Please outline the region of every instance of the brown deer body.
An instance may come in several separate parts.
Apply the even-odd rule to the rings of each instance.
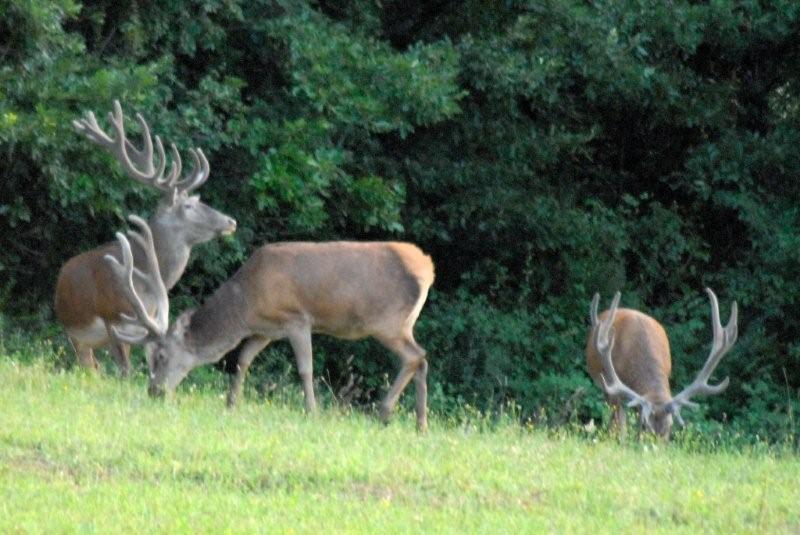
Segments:
[[[93,114],[74,122],[75,128],[91,140],[113,154],[132,179],[154,187],[162,192],[162,197],[150,221],[162,279],[168,290],[178,281],[187,264],[192,246],[235,231],[235,220],[207,206],[190,193],[204,183],[209,175],[209,166],[201,150],[190,149],[195,165],[187,177],[180,179],[182,165],[177,149],[172,145],[173,159],[169,173],[165,177],[166,157],[160,139],[156,136],[158,157],[154,159],[153,146],[148,126],[142,117],[138,116],[143,132],[143,149],[136,149],[125,136],[121,106],[115,101],[113,114],[108,114],[117,136],[113,139],[100,128]],[[93,349],[109,345],[123,376],[130,371],[129,346],[122,341],[114,339],[111,328],[123,313],[130,315],[132,311],[108,265],[103,259],[107,254],[121,257],[120,244],[113,242],[76,256],[67,261],[59,272],[54,301],[56,316],[67,332],[82,366],[97,369]],[[156,306],[156,296],[138,280],[138,289],[151,310]],[[145,253],[134,243],[133,256],[136,265],[141,266]]]
[[[427,369],[426,353],[414,340],[413,329],[434,279],[434,267],[430,258],[412,244],[397,242],[286,242],[266,245],[258,249],[242,267],[197,309],[184,312],[167,331],[163,326],[149,327],[147,334],[119,335],[137,342],[145,338],[155,342],[149,357],[151,368],[150,394],[157,395],[173,390],[192,368],[220,360],[224,354],[245,340],[238,358],[238,368],[229,392],[228,404],[234,406],[252,360],[272,340],[288,339],[292,347],[303,386],[306,409],[311,412],[316,408],[312,376],[312,332],[350,340],[373,337],[401,359],[402,367],[381,406],[381,417],[387,420],[401,393],[411,379],[415,380],[417,426],[422,430],[426,429]],[[139,326],[149,322],[144,309],[139,308]],[[135,299],[136,290],[129,286],[128,295]],[[165,296],[159,308],[168,306]]]
[[[720,322],[717,298],[710,289],[706,289],[711,303],[714,341],[710,355],[694,382],[676,396],[672,396],[669,381],[672,363],[668,338],[661,324],[648,315],[633,309],[617,308],[621,294],[617,293],[610,309],[598,315],[599,294],[594,296],[591,308],[592,326],[588,336],[586,351],[587,367],[592,378],[604,391],[608,401],[614,408],[614,424],[620,428],[625,426],[624,403],[631,407],[639,407],[641,425],[665,439],[670,435],[673,417],[683,424],[679,410],[684,406],[697,406],[689,400],[692,396],[719,394],[728,386],[728,377],[716,386],[710,386],[707,382],[720,360],[734,344],[737,334],[737,304],[733,304],[728,325],[723,329]]]

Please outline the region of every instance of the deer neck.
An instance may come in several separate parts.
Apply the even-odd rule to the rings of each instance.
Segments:
[[[167,289],[171,289],[177,282],[184,272],[189,259],[191,248],[180,229],[162,220],[157,215],[149,222],[153,235],[153,239],[160,270],[161,276]]]
[[[201,363],[210,363],[219,361],[226,353],[234,348],[245,338],[251,335],[252,331],[247,325],[245,318],[247,303],[242,289],[239,283],[234,280],[230,280],[223,285],[193,313],[184,338],[187,345]]]

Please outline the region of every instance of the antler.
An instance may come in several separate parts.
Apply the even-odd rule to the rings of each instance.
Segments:
[[[169,306],[167,291],[160,274],[152,233],[147,222],[135,215],[130,215],[129,220],[141,229],[141,234],[129,229],[128,234],[145,252],[147,267],[147,273],[135,268],[130,243],[124,234],[117,232],[116,236],[121,246],[122,254],[122,263],[111,255],[104,256],[120,283],[124,292],[134,311],[135,316],[120,314],[123,321],[122,329],[111,327],[116,337],[125,342],[133,344],[141,343],[152,337],[159,338],[163,337],[167,331]],[[156,312],[154,317],[150,316],[135,288],[133,279],[134,275],[145,283],[155,296],[156,302]]]
[[[696,403],[689,401],[691,397],[698,395],[714,395],[723,392],[729,384],[729,377],[727,377],[717,385],[713,386],[708,384],[709,378],[724,355],[729,351],[736,341],[738,333],[738,327],[737,323],[738,309],[736,301],[733,302],[728,323],[724,329],[721,325],[719,307],[717,297],[710,288],[705,288],[711,302],[713,342],[709,357],[693,382],[671,400],[669,410],[680,424],[685,425],[679,410],[684,406],[692,408],[697,407]]]
[[[190,147],[189,151],[193,160],[193,166],[191,172],[187,174],[183,179],[177,181],[177,176],[168,184],[175,192],[187,194],[201,186],[208,178],[210,174],[210,165],[201,148],[194,149]],[[180,170],[180,158],[178,155],[179,168]]]
[[[594,332],[595,346],[600,356],[602,368],[601,379],[604,390],[609,397],[615,397],[622,396],[628,399],[628,407],[641,406],[640,418],[646,425],[650,426],[650,415],[653,409],[652,403],[634,391],[620,380],[613,366],[612,355],[614,344],[614,334],[613,325],[621,296],[620,292],[616,292],[611,306],[604,320],[599,320],[597,311],[600,298],[598,292],[594,295],[590,310],[590,316]]]
[[[138,150],[126,137],[124,127],[124,118],[119,100],[113,102],[113,113],[109,113],[108,117],[117,136],[113,138],[100,127],[93,112],[88,111],[85,118],[71,122],[76,130],[111,153],[120,163],[129,176],[141,183],[152,186],[174,197],[177,193],[188,193],[203,184],[209,176],[210,168],[207,160],[200,149],[190,149],[193,161],[193,170],[181,179],[182,165],[180,155],[174,143],[171,143],[172,159],[169,172],[165,177],[166,157],[163,145],[159,136],[155,135],[158,165],[154,162],[154,149],[149,127],[141,114],[137,113],[136,117],[142,129],[143,147]]]

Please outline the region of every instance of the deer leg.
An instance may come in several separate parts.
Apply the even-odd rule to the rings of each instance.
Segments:
[[[423,358],[419,367],[414,375],[416,402],[416,409],[417,427],[418,431],[423,432],[427,431],[427,379],[428,364],[427,360]]]
[[[421,358],[418,367],[413,376],[415,385],[417,430],[423,432],[427,431],[427,379],[428,363],[425,350],[414,340],[413,334],[408,334],[408,342],[412,348]]]
[[[427,363],[424,350],[415,343],[412,337],[408,336],[391,339],[377,338],[383,345],[400,357],[402,365],[400,370],[384,400],[381,404],[380,413],[381,420],[386,424],[401,394],[412,378],[415,378],[415,383],[417,387],[417,427],[422,432],[427,425],[425,411],[425,406],[427,398],[427,388],[425,382],[427,371]],[[418,387],[422,384],[423,388]]]
[[[71,336],[69,339],[75,351],[79,365],[83,368],[98,371],[98,364],[95,358],[91,347],[85,346],[73,338]]]
[[[234,407],[242,390],[244,380],[250,365],[259,352],[269,345],[270,339],[259,336],[253,336],[244,344],[239,353],[236,372],[231,382],[227,398],[227,405],[230,409]]]
[[[620,434],[624,434],[626,430],[626,416],[624,407],[621,402],[611,404],[614,412],[613,411],[612,419],[610,423],[610,428],[614,431]]]
[[[109,338],[108,347],[117,364],[121,376],[125,378],[129,377],[131,369],[130,358],[130,345],[120,341],[114,335],[113,331],[109,322],[105,321],[104,324]]]
[[[298,372],[302,381],[304,394],[305,406],[307,413],[316,413],[316,404],[313,386],[313,361],[312,350],[311,331],[309,327],[303,327],[292,332],[288,337],[295,356]]]
[[[126,378],[130,377],[131,370],[130,353],[131,349],[129,344],[123,343],[112,343],[110,345],[111,351],[116,361],[119,368],[121,377]]]

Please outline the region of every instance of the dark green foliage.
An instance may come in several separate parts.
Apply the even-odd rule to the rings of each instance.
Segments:
[[[703,286],[716,289],[726,315],[733,298],[741,303],[740,341],[716,374],[733,376],[728,392],[703,404],[702,415],[773,437],[788,431],[800,400],[800,185],[800,4],[791,0],[763,3],[723,0],[712,2],[612,1],[403,2],[267,0],[193,0],[77,3],[2,0],[0,11],[0,305],[8,316],[48,315],[58,266],[70,256],[112,238],[127,212],[148,213],[156,196],[123,176],[114,163],[71,130],[70,120],[91,109],[102,115],[118,97],[129,114],[141,110],[159,134],[183,147],[202,146],[213,171],[202,197],[240,220],[235,237],[199,247],[172,303],[176,311],[207,294],[263,242],[293,239],[403,239],[419,243],[437,262],[435,290],[418,326],[418,339],[430,353],[432,405],[444,411],[461,402],[491,410],[514,401],[521,415],[554,423],[602,417],[602,396],[583,371],[588,302],[595,290],[608,298],[620,288],[624,305],[638,307],[662,321],[672,337],[675,391],[690,380],[705,358],[711,338]],[[319,341],[315,364],[334,390],[353,374],[363,377],[362,402],[373,400],[395,364],[377,344]],[[282,349],[253,370],[263,378],[284,370]]]

